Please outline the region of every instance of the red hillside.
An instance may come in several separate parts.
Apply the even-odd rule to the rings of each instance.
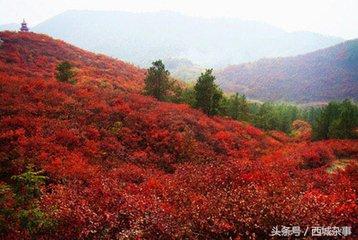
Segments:
[[[4,42],[0,48],[0,209],[22,213],[23,219],[34,221],[31,231],[10,215],[0,214],[0,238],[11,239],[242,239],[267,239],[273,226],[298,226],[302,228],[316,226],[357,226],[357,206],[356,202],[358,141],[297,142],[291,141],[280,141],[283,137],[274,139],[263,131],[247,124],[219,117],[212,118],[183,104],[164,103],[138,94],[142,88],[145,71],[120,61],[87,52],[46,36],[29,33],[0,32],[0,37]],[[42,194],[35,212],[29,212],[27,204],[15,205],[15,198],[4,185],[15,180],[10,176],[22,174],[30,164],[37,170],[42,170],[47,179],[41,190]],[[59,82],[54,78],[56,65],[63,60],[72,61],[79,73],[79,82],[75,85]],[[336,163],[344,159],[346,168],[336,169]]]
[[[140,91],[143,86],[143,80],[145,75],[145,71],[127,63],[102,55],[94,54],[70,45],[62,41],[53,39],[45,35],[30,33],[1,32],[0,37],[4,42],[1,47],[0,56],[0,71],[2,75],[8,75],[17,77],[21,77],[49,79],[54,79],[56,66],[59,62],[68,60],[78,68],[78,76],[81,83],[91,81],[104,84],[108,83],[118,88],[134,92]]]

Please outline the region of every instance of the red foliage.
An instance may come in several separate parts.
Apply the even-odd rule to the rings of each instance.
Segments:
[[[292,124],[292,129],[294,133],[296,141],[309,141],[312,137],[312,128],[310,124],[302,120],[295,120]]]
[[[305,168],[313,168],[320,167],[326,165],[329,161],[333,159],[334,157],[332,149],[329,148],[325,146],[319,145],[314,145],[312,146],[306,146],[303,153],[302,154],[303,161],[302,166]]]
[[[97,55],[83,50],[67,44],[63,41],[55,40],[45,35],[34,34],[30,33],[26,34],[7,32],[1,32],[0,37],[4,42],[1,47],[0,56],[0,71],[2,76],[6,75],[10,77],[14,76],[17,77],[39,78],[48,80],[55,78],[55,71],[57,64],[64,60],[69,61],[77,68],[79,84],[94,84],[100,88],[110,88],[128,91],[140,91],[144,85],[143,79],[146,71],[131,65],[108,57],[103,55]],[[46,95],[46,92],[41,93]]]
[[[34,164],[37,168],[44,169],[49,178],[40,201],[40,206],[57,224],[50,232],[37,232],[36,239],[159,239],[193,239],[266,238],[274,225],[293,226],[352,226],[357,223],[356,215],[357,211],[356,196],[357,168],[353,166],[345,171],[329,174],[325,171],[326,162],[344,153],[351,158],[357,158],[357,141],[333,141],[313,143],[296,143],[278,142],[260,130],[246,124],[217,117],[211,118],[187,106],[160,102],[131,92],[141,86],[138,76],[143,76],[142,71],[121,62],[88,53],[41,35],[29,34],[1,33],[0,37],[6,41],[0,51],[0,168],[2,181],[10,181],[9,176],[22,173],[28,164]],[[81,73],[80,83],[76,85],[57,82],[51,75],[55,61],[63,60],[61,56],[71,57]],[[18,226],[6,235],[11,239],[28,236],[28,232]],[[88,78],[106,79],[111,86],[101,87]],[[41,61],[50,64],[48,68],[34,64],[40,55],[44,57]],[[314,168],[301,168],[304,162],[315,163]],[[133,80],[131,87],[125,88],[129,82],[123,76]],[[129,92],[119,91],[115,86],[121,86]],[[1,204],[11,204],[10,197],[6,195],[6,202]],[[30,56],[34,61],[28,63]]]
[[[282,143],[287,143],[292,142],[292,139],[283,132],[278,131],[274,130],[270,130],[272,131],[268,131],[269,136],[270,136],[276,140]]]

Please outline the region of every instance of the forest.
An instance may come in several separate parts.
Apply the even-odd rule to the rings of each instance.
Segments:
[[[201,74],[194,86],[189,87],[171,78],[161,61],[156,61],[147,71],[115,59],[91,53],[44,35],[29,33],[0,32],[3,43],[0,47],[0,239],[170,239],[269,239],[275,227],[285,226],[311,230],[315,226],[348,227],[352,233],[357,233],[357,173],[358,143],[355,138],[356,124],[357,104],[351,101],[333,102],[324,107],[309,109],[282,103],[253,103],[240,94],[225,95],[218,86],[210,69]],[[356,237],[345,232],[347,239]]]

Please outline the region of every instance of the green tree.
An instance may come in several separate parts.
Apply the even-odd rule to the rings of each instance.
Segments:
[[[291,128],[292,124],[294,120],[298,119],[299,114],[299,110],[296,106],[289,104],[283,103],[279,103],[281,104],[274,104],[273,111],[273,115],[275,124],[272,128],[282,131],[286,133],[290,133],[292,129]]]
[[[153,66],[149,68],[147,72],[147,76],[145,80],[145,86],[144,91],[146,95],[152,96],[161,101],[165,100],[166,98],[171,85],[169,79],[170,73],[169,71],[165,69],[165,65],[163,64],[162,60],[159,60],[152,63]]]
[[[336,102],[331,102],[325,107],[323,107],[319,114],[319,115],[313,125],[313,135],[314,139],[318,140],[321,139],[328,139],[329,137],[329,131],[331,127],[332,129],[331,125],[339,118],[340,112],[340,104]]]
[[[348,100],[341,102],[331,102],[326,106],[315,111],[311,110],[311,116],[309,116],[309,119],[313,119],[311,123],[313,128],[313,136],[315,140],[334,138],[337,139],[349,139],[357,137],[353,130],[358,126],[358,108],[356,104]]]
[[[339,116],[330,123],[328,131],[328,138],[345,139],[354,138],[355,136],[353,129],[357,126],[357,117],[358,119],[356,106],[355,106],[348,100],[344,100],[340,105],[340,109]]]
[[[17,197],[18,195],[18,202],[23,203],[21,204],[26,204],[34,199],[39,197],[41,193],[40,188],[40,186],[44,184],[46,177],[42,175],[43,171],[33,172],[31,165],[24,174],[23,172],[21,175],[12,176],[11,178],[14,182],[15,183],[13,187],[14,192]]]
[[[185,103],[192,107],[195,107],[196,101],[195,96],[195,92],[194,88],[189,86],[189,87],[182,89],[179,101],[177,102],[181,103]]]
[[[224,94],[223,95],[220,102],[219,107],[219,114],[222,116],[227,117],[225,116],[229,116],[231,117],[229,110],[230,108],[230,97],[229,97]]]
[[[269,102],[265,102],[265,103],[259,106],[258,111],[254,119],[254,125],[265,130],[270,130],[274,129],[273,106],[273,104]]]
[[[253,104],[249,105],[249,121],[253,122],[254,125],[265,130],[277,130],[282,131],[286,133],[291,133],[291,126],[294,120],[298,119],[300,114],[300,110],[296,106],[284,103],[273,103],[267,102],[263,104]]]
[[[12,225],[18,225],[23,229],[27,230],[32,239],[38,239],[35,237],[39,234],[50,231],[55,226],[55,222],[44,212],[40,208],[39,199],[41,195],[41,189],[47,178],[43,175],[43,171],[33,171],[33,167],[29,166],[27,171],[19,175],[12,176],[10,184],[1,184],[0,187],[0,237],[13,227]],[[11,199],[15,199],[14,204],[5,204]],[[6,222],[1,221],[4,218]]]
[[[68,61],[64,61],[59,64],[58,65],[56,69],[57,70],[56,75],[57,80],[62,82],[71,83],[73,84],[76,83],[76,78],[75,80],[76,73],[75,73],[73,65],[69,62]]]
[[[214,115],[219,113],[220,102],[223,96],[222,92],[214,82],[216,78],[212,75],[213,69],[208,69],[203,73],[202,73],[194,87],[195,93],[195,98],[196,102],[195,106],[200,109],[205,113],[209,115]]]
[[[235,119],[239,120],[248,121],[249,119],[249,104],[247,100],[245,95],[241,95],[241,96],[237,93],[233,95],[232,95],[229,100],[229,107],[228,112],[229,116]]]

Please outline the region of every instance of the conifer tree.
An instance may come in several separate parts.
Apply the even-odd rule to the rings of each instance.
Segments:
[[[72,84],[76,83],[76,79],[75,78],[76,74],[71,63],[67,61],[63,61],[58,65],[56,69],[57,71],[56,76],[57,80],[63,82],[72,83]]]
[[[144,90],[146,95],[152,96],[161,101],[165,100],[167,96],[167,93],[170,87],[170,83],[169,79],[170,73],[169,71],[165,69],[165,65],[163,64],[162,60],[159,60],[152,63],[153,66],[148,69],[147,78],[146,76],[145,82],[145,86]]]
[[[239,120],[247,121],[248,120],[249,110],[249,105],[248,103],[245,95],[241,95],[241,97],[237,92],[236,94],[230,97],[229,110],[229,115],[233,118]]]
[[[200,109],[205,113],[209,115],[213,115],[218,114],[220,102],[223,96],[222,92],[214,82],[215,78],[212,73],[214,69],[208,69],[203,73],[202,73],[197,82],[194,88],[195,92],[196,105],[195,106]]]

